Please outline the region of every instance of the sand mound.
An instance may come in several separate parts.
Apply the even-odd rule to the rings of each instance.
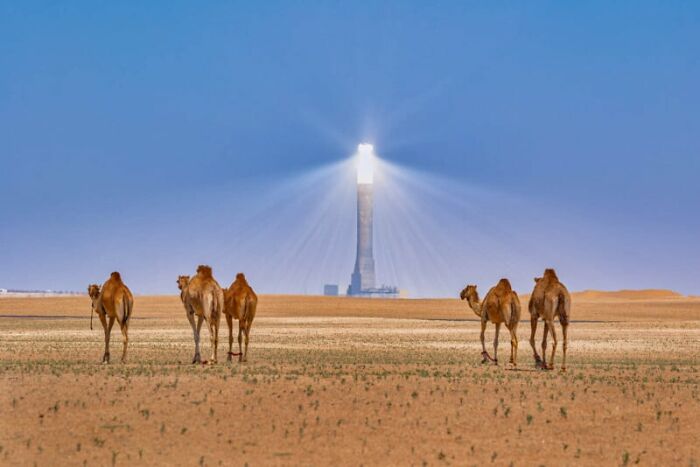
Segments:
[[[572,293],[573,297],[577,299],[613,299],[636,300],[650,300],[659,299],[680,298],[684,296],[679,293],[671,290],[657,289],[644,289],[640,290],[630,290],[608,291],[588,290]]]

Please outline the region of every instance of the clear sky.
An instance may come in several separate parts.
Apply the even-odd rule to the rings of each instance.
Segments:
[[[386,163],[465,189],[479,187],[482,205],[464,202],[451,212],[474,225],[494,225],[518,241],[521,218],[535,227],[525,232],[546,256],[500,268],[486,260],[493,252],[471,251],[483,275],[467,262],[449,266],[455,285],[479,277],[483,288],[510,273],[523,290],[546,265],[562,267],[571,289],[667,287],[700,295],[700,3],[694,1],[574,2],[399,2],[0,2],[0,287],[82,290],[118,268],[137,293],[173,293],[176,275],[193,271],[198,262],[212,263],[227,285],[238,270],[254,271],[254,283],[265,292],[319,292],[324,280],[323,270],[310,282],[294,282],[300,274],[308,279],[317,262],[279,269],[276,263],[295,263],[282,246],[298,234],[314,239],[294,250],[295,256],[309,248],[335,260],[328,275],[344,289],[353,265],[354,231],[329,246],[317,234],[309,237],[300,188],[284,188],[348,157],[360,141],[372,142]],[[447,243],[467,237],[446,215],[440,224]],[[420,295],[445,293],[424,277]],[[400,227],[386,245],[401,245]],[[293,198],[300,203],[296,210],[284,203]],[[284,227],[272,227],[286,213]],[[257,238],[256,250],[245,244]]]

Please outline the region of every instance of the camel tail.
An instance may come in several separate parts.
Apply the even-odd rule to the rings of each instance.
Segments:
[[[514,326],[520,321],[521,315],[521,306],[520,301],[517,295],[514,291],[512,294],[513,298],[511,305],[511,312],[510,327]]]
[[[559,320],[562,325],[569,325],[570,316],[571,300],[567,293],[560,293],[558,299],[558,305],[556,311],[559,317]]]
[[[220,294],[219,292],[216,296],[217,311],[217,315],[220,316],[224,314],[226,306],[225,293],[225,289],[220,289]]]
[[[131,315],[132,304],[130,302],[128,296],[123,296],[121,300],[121,323],[122,326],[126,325]]]
[[[246,320],[249,314],[250,301],[249,296],[247,293],[243,301],[243,305],[241,308],[241,316],[240,318],[241,322],[246,322]]]
[[[243,314],[241,318],[244,322],[248,322],[252,323],[256,312],[257,300],[252,299],[252,297],[247,293],[244,301]]]
[[[126,303],[127,316],[127,320],[130,320],[133,312],[133,299],[130,297],[128,297]]]
[[[201,295],[201,301],[203,312],[204,318],[208,321],[213,317],[215,312],[217,299],[215,295],[205,294]]]
[[[537,303],[534,297],[534,290],[533,292],[529,298],[528,303],[528,312],[533,316],[537,315]]]

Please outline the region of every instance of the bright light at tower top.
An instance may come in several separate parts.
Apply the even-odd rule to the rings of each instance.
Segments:
[[[357,152],[357,184],[373,184],[374,161],[375,157],[373,145],[364,143],[358,145]]]

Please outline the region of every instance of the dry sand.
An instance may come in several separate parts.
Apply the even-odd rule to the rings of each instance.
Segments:
[[[89,331],[89,302],[86,297],[0,298],[0,463],[7,465],[96,465],[159,464],[195,465],[326,464],[360,465],[415,464],[502,465],[623,464],[695,465],[699,464],[700,402],[698,363],[700,352],[700,300],[657,294],[640,296],[587,294],[575,295],[567,373],[534,371],[529,343],[529,322],[520,325],[519,369],[479,365],[478,321],[460,300],[370,300],[312,297],[262,296],[252,333],[250,361],[245,364],[190,365],[193,349],[191,333],[178,297],[136,297],[128,364],[99,365],[103,347],[100,321]],[[112,342],[112,360],[118,360],[122,341],[116,330]],[[228,333],[222,321],[220,356],[227,350]],[[499,351],[502,361],[509,351],[509,344],[503,336]],[[203,355],[208,355],[208,332],[203,329]]]

